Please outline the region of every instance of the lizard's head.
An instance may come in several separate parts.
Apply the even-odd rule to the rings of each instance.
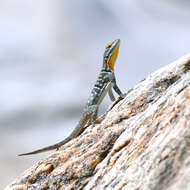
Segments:
[[[114,66],[118,55],[120,44],[120,39],[116,39],[118,40],[115,40],[112,42],[106,45],[106,49],[105,50],[103,59],[104,67],[104,68],[109,69],[112,71],[114,71]]]

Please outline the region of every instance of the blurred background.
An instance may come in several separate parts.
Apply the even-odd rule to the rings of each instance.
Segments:
[[[150,73],[190,52],[190,0],[160,0],[156,1],[146,0],[141,1],[135,0],[103,0],[90,1],[86,0],[53,1],[49,0],[40,0],[36,2],[29,0],[0,0],[0,7],[0,129],[0,144],[1,148],[0,157],[1,178],[0,190],[37,161],[45,157],[50,153],[45,153],[37,155],[17,158],[17,154],[34,150],[57,142],[64,139],[76,125],[81,115],[84,106],[102,65],[102,58],[104,50],[106,44],[118,38],[121,39],[120,53],[116,64],[115,71],[118,85],[123,92],[127,91]],[[103,113],[111,102],[107,97],[100,108]]]

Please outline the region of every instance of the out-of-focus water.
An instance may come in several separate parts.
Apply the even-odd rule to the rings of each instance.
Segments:
[[[0,188],[2,188],[38,160],[45,157],[48,153],[21,158],[16,156],[17,154],[55,143],[65,138],[74,127],[78,121],[91,89],[95,81],[102,64],[102,60],[105,44],[117,38],[121,39],[120,52],[115,70],[118,85],[124,92],[152,72],[185,54],[190,52],[190,27],[189,23],[190,17],[190,2],[183,0],[138,1],[118,0],[92,1],[82,0],[58,1],[42,0],[37,2],[20,0],[14,1],[0,1],[0,101],[0,141],[2,147],[0,155],[1,181]],[[102,113],[110,102],[107,97],[102,106]]]

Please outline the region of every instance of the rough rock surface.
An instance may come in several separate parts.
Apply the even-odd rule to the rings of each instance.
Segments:
[[[190,55],[187,55],[167,66],[158,70],[142,81],[127,93],[125,99],[116,104],[113,108],[107,115],[101,124],[97,124],[93,127],[89,126],[82,135],[63,146],[62,149],[53,153],[47,158],[38,162],[5,188],[7,190],[38,189],[42,190],[51,189],[83,189],[87,190],[92,189],[111,189],[118,190],[122,189],[131,190],[186,190],[190,189],[190,71]]]

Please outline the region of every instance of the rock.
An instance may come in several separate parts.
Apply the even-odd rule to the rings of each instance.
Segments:
[[[49,155],[49,157],[37,163],[6,187],[6,190],[44,189],[83,189],[87,190],[94,189],[111,189],[118,190],[122,189],[131,190],[186,190],[190,189],[190,104],[190,54],[189,54],[151,74],[132,89],[128,91],[125,98],[115,105],[108,113],[105,118],[101,123],[94,126],[90,126],[77,138],[64,145],[60,150]]]

